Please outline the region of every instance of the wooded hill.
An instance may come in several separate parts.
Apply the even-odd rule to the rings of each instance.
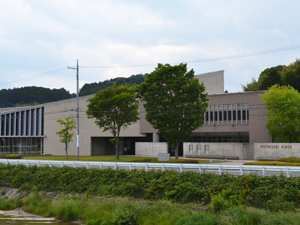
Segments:
[[[52,89],[41,87],[31,86],[29,87],[25,87],[9,89],[4,89],[0,90],[0,108],[8,107],[23,106],[33,105],[62,100],[71,98],[76,97],[76,94],[72,94],[68,91],[63,88],[59,89]],[[109,86],[115,85],[130,84],[141,84],[144,80],[144,75],[138,74],[140,75],[133,75],[129,78],[125,78],[121,77],[103,81],[104,82],[85,84],[80,91],[80,96],[92,94]]]
[[[127,78],[121,77],[116,78],[108,80],[102,81],[104,82],[86,84],[81,88],[80,92],[80,96],[82,96],[96,93],[96,92],[105,88],[109,86],[115,85],[117,86],[126,84],[131,85],[136,85],[140,84],[145,80],[144,75],[140,74],[136,75],[133,75]]]

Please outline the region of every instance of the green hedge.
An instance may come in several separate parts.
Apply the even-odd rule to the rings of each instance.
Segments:
[[[0,159],[22,159],[23,158],[22,155],[16,154],[0,154]]]
[[[289,162],[273,161],[256,161],[252,162],[247,162],[243,164],[246,165],[259,165],[274,166],[300,166],[300,163]]]
[[[288,157],[286,158],[282,158],[277,160],[277,161],[284,162],[299,163],[300,165],[300,158],[294,157]]]
[[[210,208],[215,211],[219,211],[227,207],[238,206],[251,206],[275,210],[292,210],[300,206],[300,178],[272,177],[262,177],[255,175],[242,176],[238,177],[224,174],[219,176],[214,174],[206,173],[186,172],[180,173],[172,171],[149,171],[137,170],[129,171],[125,170],[72,168],[67,167],[59,168],[40,167],[32,166],[32,167],[8,165],[0,165],[0,186],[9,187],[20,188],[27,191],[40,190],[49,192],[56,191],[68,193],[84,193],[88,195],[111,196],[127,196],[136,198],[153,200],[162,199],[167,199],[172,201],[185,203],[192,202],[210,204]]]

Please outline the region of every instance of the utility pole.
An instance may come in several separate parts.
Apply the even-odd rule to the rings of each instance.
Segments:
[[[80,141],[79,124],[79,67],[78,58],[77,61],[77,66],[75,67],[68,67],[66,68],[76,70],[76,74],[77,88],[76,87],[77,91],[77,100],[76,117],[76,126],[77,130],[76,141],[76,147],[77,157],[77,161],[79,161],[79,151]]]

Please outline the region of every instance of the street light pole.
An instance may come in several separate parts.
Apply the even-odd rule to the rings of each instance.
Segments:
[[[77,157],[77,161],[79,161],[79,151],[80,141],[79,124],[79,67],[78,58],[77,61],[77,66],[75,67],[68,67],[66,68],[76,70],[76,76],[77,88],[76,86],[77,94],[77,100],[76,117],[76,126],[77,130],[76,141],[76,147]]]

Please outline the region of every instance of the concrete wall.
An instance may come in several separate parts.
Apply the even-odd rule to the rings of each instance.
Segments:
[[[167,143],[161,142],[157,143],[159,142],[154,143],[148,142],[136,142],[135,148],[136,152],[135,156],[146,156],[157,157],[158,153],[168,153],[168,147]]]
[[[233,93],[217,95],[209,95],[209,106],[221,106],[227,104],[247,104],[249,112],[249,120],[246,122],[240,123],[231,123],[233,124],[225,123],[204,123],[204,125],[195,130],[193,134],[195,136],[199,135],[203,135],[215,133],[223,133],[224,135],[232,133],[247,132],[249,133],[249,143],[252,144],[262,142],[272,142],[272,140],[268,133],[266,126],[268,119],[264,105],[260,97],[265,91],[259,91],[255,92],[249,92]],[[140,129],[141,133],[157,133],[158,131],[153,128],[148,122],[145,118],[145,109],[141,103],[141,114]]]
[[[204,84],[206,91],[209,95],[219,94],[223,94],[224,92],[224,70],[219,71],[207,73],[206,73],[194,76],[199,80],[199,82]]]
[[[268,119],[265,108],[260,96],[265,92],[263,91],[258,91],[256,92],[252,92],[232,93],[220,95],[215,95],[209,96],[209,105],[213,105],[234,104],[247,104],[249,111],[249,121],[242,123],[244,124],[238,123],[229,124],[225,123],[224,124],[220,123],[210,124],[207,123],[203,126],[195,130],[194,133],[212,133],[222,132],[226,133],[239,132],[249,132],[249,142],[252,144],[262,142],[272,142],[271,138],[268,133],[266,126]]]
[[[40,106],[44,106],[44,131],[45,135],[44,144],[44,154],[64,155],[64,144],[59,142],[59,138],[55,133],[63,127],[55,121],[60,118],[64,118],[67,116],[71,116],[76,120],[76,111],[73,110],[76,109],[76,98],[72,99],[64,100],[56,102],[45,104]],[[91,137],[112,137],[110,131],[104,132],[94,123],[95,119],[88,119],[86,115],[87,105],[87,100],[94,95],[88,95],[80,98],[80,155],[92,155],[92,148]],[[138,122],[127,127],[127,129],[121,131],[120,137],[145,137],[145,134],[141,134],[139,129],[140,125],[138,120]],[[69,155],[76,155],[76,130],[73,130],[74,134],[74,141],[70,143],[69,148]]]
[[[254,146],[254,159],[258,160],[262,159],[275,160],[280,158],[291,157],[300,157],[300,143],[255,143]]]
[[[218,158],[225,158],[229,159],[231,158],[246,159],[247,157],[247,151],[249,148],[249,144],[237,143],[189,143],[185,142],[187,143],[183,143],[183,155],[186,157],[192,156],[195,157]]]

